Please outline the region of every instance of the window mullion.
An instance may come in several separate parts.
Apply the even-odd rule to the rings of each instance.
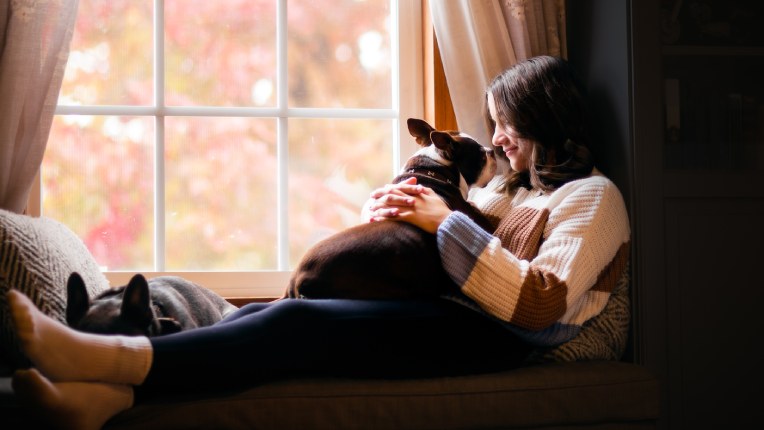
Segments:
[[[283,271],[289,270],[289,239],[288,232],[289,228],[288,199],[288,81],[287,46],[287,0],[278,0],[277,23],[276,29],[277,33],[277,107],[279,111],[277,121],[277,131],[278,188],[277,192],[278,232],[278,270]]]
[[[277,108],[206,106],[162,106],[156,105],[138,106],[116,105],[58,105],[55,111],[55,115],[106,115],[129,116],[155,116],[159,115],[167,117],[180,116],[207,117],[239,117],[276,118],[280,116],[292,118],[326,118],[349,119],[393,119],[398,117],[398,111],[394,109],[376,108],[371,109],[363,108]]]
[[[165,79],[164,56],[164,0],[154,0],[154,105],[156,114],[155,119],[155,151],[154,172],[155,176],[154,195],[154,266],[157,273],[166,271],[165,253],[165,167],[164,152],[165,144],[164,87]]]

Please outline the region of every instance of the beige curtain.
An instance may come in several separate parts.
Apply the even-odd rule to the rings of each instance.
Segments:
[[[472,135],[483,142],[490,142],[490,137],[484,126],[483,115],[483,96],[485,88],[494,77],[509,66],[530,57],[543,54],[566,57],[565,18],[565,0],[430,0],[430,10],[459,129]]]
[[[36,174],[42,161],[62,80],[78,8],[78,0],[0,0],[0,183],[0,208],[19,213],[23,212]]]

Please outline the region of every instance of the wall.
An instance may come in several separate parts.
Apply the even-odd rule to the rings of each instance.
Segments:
[[[630,122],[629,65],[628,19],[627,0],[582,0],[569,3],[567,11],[568,19],[568,59],[575,68],[588,91],[589,111],[592,121],[591,128],[598,168],[618,185],[629,205],[632,183]]]
[[[632,209],[633,168],[631,127],[630,66],[628,22],[628,0],[581,0],[569,3],[567,10],[568,59],[577,72],[587,90],[593,145],[597,160],[597,167],[617,184],[623,195],[628,207]],[[642,362],[638,355],[641,350],[634,344],[640,336],[633,336],[627,358]],[[635,320],[633,333],[640,333],[639,319]],[[635,223],[634,211],[630,209],[632,229]],[[639,298],[634,293],[633,302],[637,302]]]

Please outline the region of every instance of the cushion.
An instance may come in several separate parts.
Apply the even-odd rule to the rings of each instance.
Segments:
[[[0,209],[0,360],[5,360],[12,368],[26,367],[30,364],[19,350],[7,304],[7,291],[12,288],[20,291],[27,295],[43,312],[60,321],[65,322],[66,283],[70,274],[75,271],[81,274],[91,296],[107,288],[109,284],[96,262],[83,243],[71,230],[59,222],[45,217],[38,218],[14,213]]]
[[[225,395],[201,395],[167,396],[140,402],[135,407],[116,416],[103,428],[111,430],[148,429],[301,429],[457,429],[558,428],[573,429],[584,428],[609,429],[654,428],[659,412],[659,389],[657,379],[643,367],[629,363],[610,361],[588,361],[567,363],[549,363],[500,372],[467,376],[403,380],[322,378],[280,381]]]

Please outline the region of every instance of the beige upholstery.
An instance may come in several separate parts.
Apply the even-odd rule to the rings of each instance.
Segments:
[[[166,429],[406,429],[547,428],[575,426],[603,428],[653,428],[658,414],[658,386],[654,377],[643,368],[627,363],[608,361],[545,364],[504,372],[473,376],[416,380],[373,380],[317,379],[288,381],[270,384],[234,394],[200,399],[166,399],[142,405],[119,415],[106,427],[111,430],[160,428]]]

